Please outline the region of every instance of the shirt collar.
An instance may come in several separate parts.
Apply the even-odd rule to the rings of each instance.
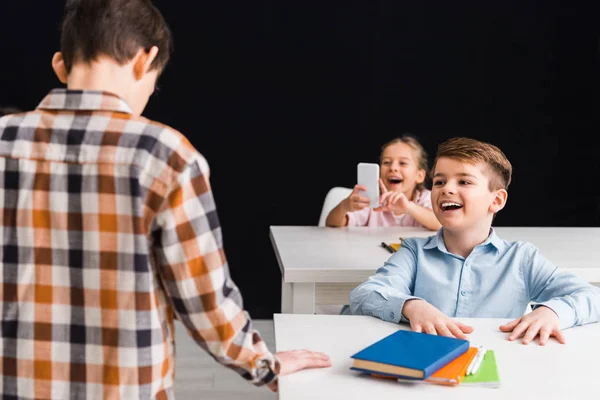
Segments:
[[[494,247],[497,251],[497,252],[502,250],[504,246],[504,242],[501,238],[500,239],[496,233],[495,229],[492,226],[490,229],[490,233],[487,239],[480,246],[486,245],[488,244]]]
[[[425,249],[431,249],[436,248],[442,252],[449,253],[445,245],[443,238],[443,228],[441,228],[436,235],[430,237],[429,241],[422,247]],[[490,227],[490,232],[486,240],[477,246],[476,247],[480,247],[491,246],[495,248],[497,252],[501,251],[504,245],[502,239],[499,238],[495,231],[493,227]]]
[[[120,112],[131,114],[132,111],[128,104],[120,97],[110,92],[98,90],[74,90],[59,88],[51,91],[40,103],[37,108],[47,110],[100,111]]]

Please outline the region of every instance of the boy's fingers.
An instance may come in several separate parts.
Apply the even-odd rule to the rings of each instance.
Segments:
[[[539,332],[539,342],[538,340],[539,345],[544,346],[547,342],[551,333],[552,333],[551,329],[550,329],[546,327],[542,327]]]
[[[466,325],[462,323],[458,322],[454,322],[457,327],[464,333],[470,333],[474,331],[474,329],[472,326]]]
[[[437,333],[436,329],[434,325],[429,323],[430,324],[425,325],[424,330],[426,333],[434,335],[437,335]]]
[[[331,366],[331,362],[329,358],[330,357],[325,357],[318,355],[310,354],[312,355],[306,355],[304,358],[304,369],[309,368],[322,368]]]
[[[440,324],[436,324],[435,329],[436,327],[437,334],[441,336],[454,337],[454,336],[452,333],[445,324],[441,323]]]
[[[522,318],[518,318],[504,325],[502,325],[498,328],[502,331],[505,332],[509,332],[513,330],[521,321]]]
[[[535,338],[538,333],[540,329],[540,328],[538,324],[531,324],[527,330],[522,340],[523,345],[524,344],[528,344]]]
[[[302,350],[300,351],[287,351],[279,352],[275,354],[279,360],[281,365],[280,375],[283,376],[303,369],[314,368],[322,368],[331,366],[331,362],[328,356],[322,353]]]
[[[467,338],[465,334],[463,332],[457,325],[456,323],[450,323],[448,326],[449,329],[455,337],[461,339],[465,339]]]
[[[526,331],[530,324],[524,321],[521,321],[513,330],[511,334],[510,336],[509,334],[508,340],[511,341],[519,337]]]
[[[566,339],[560,328],[555,328],[552,334],[561,344],[566,344]]]
[[[420,324],[416,324],[412,329],[414,332],[421,333],[423,332],[422,326]]]

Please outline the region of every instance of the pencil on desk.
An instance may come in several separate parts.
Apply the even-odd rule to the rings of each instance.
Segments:
[[[470,374],[471,375],[476,374],[480,367],[483,362],[485,355],[487,351],[484,347],[483,349],[481,349],[477,355],[477,359],[471,369]]]
[[[467,369],[466,374],[466,375],[470,375],[474,374],[479,367],[480,366],[480,362],[483,358],[485,354],[486,350],[484,346],[478,346],[476,355],[472,360]]]
[[[381,242],[381,247],[385,248],[389,252],[393,254],[396,251],[393,248],[384,242]]]

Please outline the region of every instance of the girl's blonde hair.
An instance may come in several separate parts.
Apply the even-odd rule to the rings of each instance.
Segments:
[[[413,136],[409,134],[405,134],[384,144],[381,149],[380,158],[380,163],[381,165],[383,153],[388,146],[399,143],[403,143],[411,147],[413,150],[418,169],[425,171],[426,180],[423,182],[416,185],[416,190],[420,192],[426,190],[425,182],[429,176],[428,161],[427,159],[428,157],[427,153],[423,147],[417,139]]]

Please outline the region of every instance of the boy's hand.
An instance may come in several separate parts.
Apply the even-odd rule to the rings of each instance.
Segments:
[[[280,370],[278,376],[282,376],[290,374],[303,369],[320,368],[331,367],[331,362],[329,356],[323,353],[304,350],[294,350],[290,351],[277,352],[275,355],[280,363]],[[267,386],[276,393],[278,389],[278,381],[276,380]]]
[[[403,306],[402,313],[409,321],[412,330],[416,332],[422,332],[444,336],[455,337],[461,339],[467,339],[465,333],[471,333],[473,328],[458,322],[454,321],[432,305],[423,300],[417,299],[406,301]]]
[[[354,187],[352,192],[344,201],[344,212],[351,212],[361,210],[370,205],[370,199],[364,196],[360,196],[358,192],[361,191],[366,191],[367,189],[365,186],[356,184]]]
[[[512,332],[507,339],[511,341],[518,338],[522,335],[525,334],[522,340],[522,344],[529,344],[539,333],[539,345],[545,345],[550,336],[554,336],[562,345],[566,343],[565,337],[561,332],[559,319],[555,312],[549,308],[544,306],[540,306],[530,313],[512,321],[507,324],[500,326],[500,330],[504,332]]]
[[[401,213],[405,213],[412,202],[406,197],[404,193],[400,192],[388,191],[383,182],[381,178],[379,181],[380,189],[380,195],[379,206],[373,210],[376,211],[384,211]]]

